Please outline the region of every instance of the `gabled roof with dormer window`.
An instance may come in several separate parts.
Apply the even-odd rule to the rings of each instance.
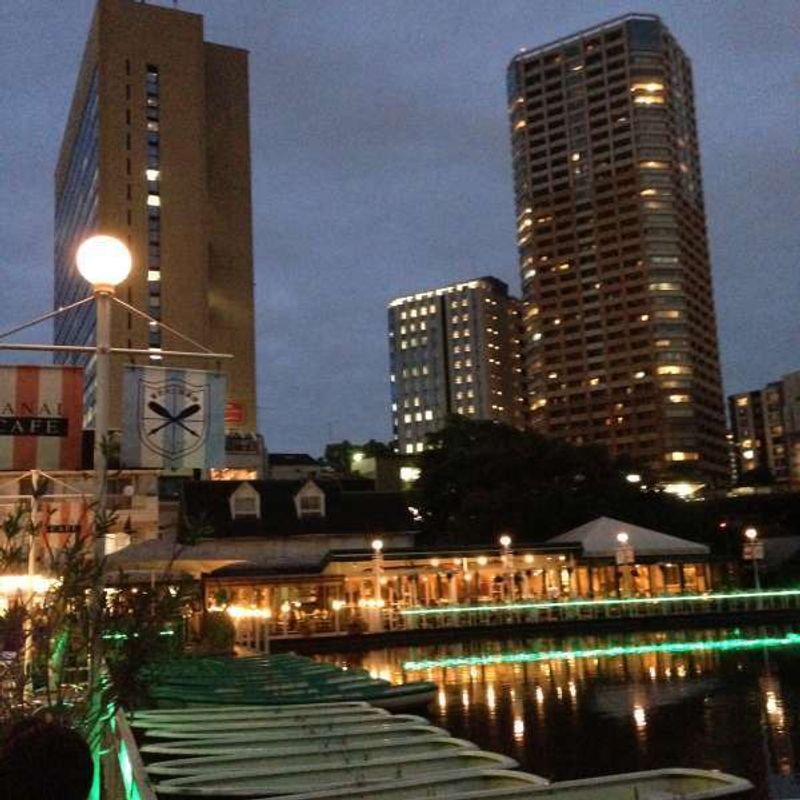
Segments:
[[[296,498],[309,481],[283,481],[271,480],[246,482],[258,493],[260,500],[260,518],[232,518],[230,497],[244,481],[191,481],[184,484],[181,501],[181,516],[183,531],[202,530],[205,536],[212,529],[216,537],[256,537],[298,535],[310,533],[343,534],[356,533],[379,534],[383,532],[404,532],[417,530],[418,526],[412,519],[407,507],[408,497],[400,492],[381,492],[354,490],[338,481],[324,481],[318,478],[310,482],[324,495],[324,515],[318,514],[298,515]]]

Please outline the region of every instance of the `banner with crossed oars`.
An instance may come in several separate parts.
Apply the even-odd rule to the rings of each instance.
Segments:
[[[225,396],[224,377],[215,373],[193,370],[127,367],[124,382],[122,461],[126,467],[201,468],[212,466],[224,466],[224,414]]]

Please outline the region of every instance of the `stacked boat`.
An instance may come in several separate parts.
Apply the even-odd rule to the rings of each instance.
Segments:
[[[753,788],[747,781],[721,773],[686,769],[671,769],[549,784],[545,778],[516,770],[519,764],[509,757],[484,751],[415,715],[388,711],[428,704],[437,691],[434,683],[419,682],[395,686],[358,669],[347,670],[292,654],[238,658],[189,658],[151,666],[146,675],[148,690],[158,708],[136,712],[130,719],[149,778],[160,798],[194,798],[285,798],[295,800],[410,800],[416,798],[463,800],[552,797],[561,800],[669,800],[696,800],[745,795]]]
[[[546,784],[543,778],[509,771],[518,764],[509,757],[479,750],[473,743],[450,737],[445,730],[433,726],[420,716],[395,714],[361,701],[272,707],[246,706],[140,711],[130,721],[141,742],[140,753],[148,764],[147,770],[159,796],[224,798],[294,796],[345,789],[349,791],[398,785],[426,787],[422,796],[445,797],[458,790],[463,792]]]
[[[407,800],[411,798],[446,798],[450,800],[478,800],[482,798],[557,798],[561,800],[669,800],[696,800],[747,795],[752,788],[747,781],[721,773],[686,769],[663,770],[549,784],[545,778],[515,770],[518,764],[509,757],[480,750],[475,744],[450,736],[421,717],[408,714],[393,714],[364,702],[348,702],[278,705],[236,705],[139,711],[130,718],[150,780],[160,798],[217,798],[284,798],[288,800]]]
[[[343,701],[365,701],[377,707],[400,710],[426,705],[435,697],[436,685],[422,680],[394,686],[388,681],[374,678],[363,669],[348,670],[293,654],[279,654],[270,656],[189,658],[170,661],[167,665],[151,666],[145,676],[151,699],[159,705],[175,706],[244,704],[264,706]]]

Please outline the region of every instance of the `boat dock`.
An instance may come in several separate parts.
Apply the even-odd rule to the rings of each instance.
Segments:
[[[472,742],[454,738],[419,715],[393,713],[362,699],[298,702],[302,685],[308,692],[337,694],[342,683],[354,694],[375,692],[370,678],[299,656],[279,655],[268,657],[182,659],[150,672],[149,679],[162,707],[115,715],[110,749],[117,755],[120,796],[149,800],[197,798],[284,798],[288,800],[403,800],[414,798],[473,800],[495,798],[581,800],[621,800],[659,796],[658,800],[745,797],[753,788],[748,781],[711,770],[669,769],[551,783],[545,777],[518,770],[518,763],[508,756],[484,751]],[[415,702],[408,694],[413,684],[388,687],[405,693],[406,703]]]

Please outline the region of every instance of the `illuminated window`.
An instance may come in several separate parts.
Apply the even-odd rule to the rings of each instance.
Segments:
[[[420,469],[412,466],[404,466],[400,468],[400,479],[404,482],[415,482],[420,476]]]
[[[419,441],[416,445],[416,451],[419,452],[423,452],[424,448],[424,443]]]
[[[665,282],[663,283],[654,283],[649,285],[650,291],[676,291],[680,289],[680,284],[674,283]]]
[[[665,365],[657,367],[657,374],[662,375],[688,375],[692,373],[691,367],[682,365]]]
[[[159,180],[160,174],[160,170],[156,169],[146,169],[146,179],[149,181],[155,181]]]
[[[151,207],[157,207],[161,206],[160,196],[158,195],[149,194],[147,197],[147,205]]]
[[[434,416],[432,410],[426,410],[424,413],[424,417],[426,421],[432,421]]]
[[[156,270],[148,270],[147,274],[147,278],[148,282],[155,282],[160,281],[161,276],[160,271]]]
[[[686,403],[690,401],[690,396],[687,394],[671,394],[666,398],[672,403]]]
[[[678,462],[685,461],[695,461],[700,459],[699,453],[695,452],[678,451],[674,451],[666,454],[666,460]]]

